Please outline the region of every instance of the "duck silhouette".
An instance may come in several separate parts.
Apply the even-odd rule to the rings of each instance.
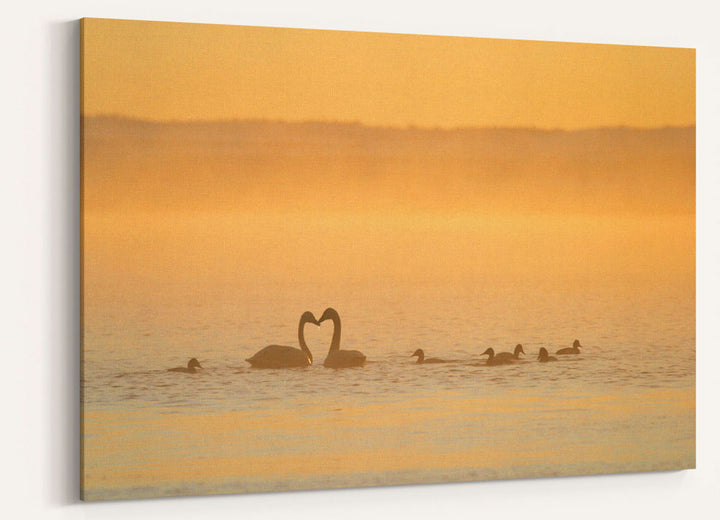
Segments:
[[[487,355],[489,356],[486,362],[486,365],[491,366],[496,366],[504,364],[509,364],[513,361],[504,357],[503,358],[499,358],[496,356],[493,348],[488,348],[480,355]]]
[[[557,351],[555,354],[560,355],[579,354],[580,352],[579,348],[581,347],[579,340],[575,339],[572,347],[563,348]]]
[[[431,363],[429,364],[438,363],[444,363],[447,361],[439,358],[425,358],[425,355],[423,349],[417,349],[410,357],[418,356],[417,364],[424,364]]]
[[[196,368],[203,368],[199,362],[196,358],[191,358],[188,362],[186,367],[178,367],[167,369],[167,371],[171,372],[192,373],[196,373]]]
[[[502,352],[495,355],[494,359],[497,364],[509,363],[520,359],[520,353],[525,354],[525,353],[521,344],[517,344],[515,348],[513,353],[506,352]]]
[[[546,362],[557,361],[557,358],[553,356],[549,356],[549,354],[546,348],[542,347],[541,346],[539,353],[538,358],[537,358],[539,362]]]

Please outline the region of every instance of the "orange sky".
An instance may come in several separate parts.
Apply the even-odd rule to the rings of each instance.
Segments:
[[[155,120],[211,120],[244,119],[357,121],[369,125],[439,127],[484,126],[511,126],[571,129],[604,126],[630,126],[647,127],[695,125],[695,51],[691,49],[545,42],[194,24],[93,19],[83,19],[83,108],[85,116],[108,114]]]

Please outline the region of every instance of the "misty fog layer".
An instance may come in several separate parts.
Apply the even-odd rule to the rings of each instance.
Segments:
[[[282,212],[352,211],[364,213],[381,211],[503,214],[694,214],[695,128],[637,129],[622,128],[573,131],[551,131],[524,129],[469,129],[445,130],[374,128],[354,124],[254,122],[218,123],[155,123],[109,118],[88,118],[84,124],[85,211],[153,212],[175,210]]]
[[[376,128],[334,123],[293,124],[265,122],[162,124],[103,118],[85,121],[84,175],[85,273],[88,294],[121,302],[125,297],[184,298],[266,286],[350,287],[372,291],[383,285],[405,283],[524,283],[587,284],[592,288],[619,281],[633,291],[637,284],[680,283],[690,295],[694,287],[694,128],[604,129],[571,132],[500,129],[433,130]]]

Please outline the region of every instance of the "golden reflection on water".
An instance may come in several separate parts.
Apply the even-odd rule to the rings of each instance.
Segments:
[[[233,491],[283,489],[281,479],[290,479],[298,488],[311,487],[319,481],[332,488],[335,476],[357,475],[357,486],[381,484],[406,483],[393,472],[416,471],[421,481],[484,479],[670,469],[676,465],[694,468],[694,392],[685,388],[587,397],[573,396],[548,399],[517,394],[491,399],[483,397],[464,399],[423,398],[394,403],[344,407],[340,410],[317,410],[289,416],[285,410],[270,412],[266,410],[195,415],[94,412],[86,414],[86,459],[94,461],[85,476],[84,487],[90,498],[107,493],[118,498],[138,487],[149,486],[163,494],[174,485],[193,493],[193,485],[215,486],[220,493],[225,482],[235,482]],[[643,432],[638,423],[666,422],[667,428]]]

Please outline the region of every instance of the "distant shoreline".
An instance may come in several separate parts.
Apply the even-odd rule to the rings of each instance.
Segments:
[[[81,120],[88,123],[104,121],[130,125],[176,126],[241,125],[284,125],[288,126],[335,127],[360,128],[370,130],[401,131],[416,132],[440,132],[444,133],[488,131],[503,132],[511,131],[518,132],[561,133],[576,133],[600,131],[640,131],[695,130],[697,125],[671,125],[659,127],[625,126],[608,126],[573,128],[550,128],[521,126],[517,127],[507,126],[466,126],[450,127],[409,125],[405,126],[388,126],[367,124],[358,121],[322,120],[299,120],[295,121],[275,119],[231,119],[161,120],[148,119],[112,114],[94,114],[92,115],[81,115]]]

